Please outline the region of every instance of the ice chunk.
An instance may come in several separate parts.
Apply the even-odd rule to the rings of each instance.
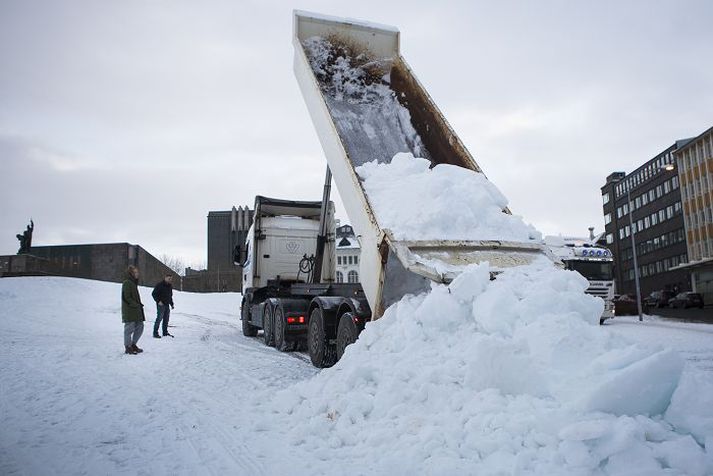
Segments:
[[[713,381],[700,375],[691,373],[684,376],[673,395],[670,406],[666,413],[667,420],[683,431],[690,432],[700,444],[704,444],[707,438],[713,438]],[[709,450],[713,455],[713,447]]]

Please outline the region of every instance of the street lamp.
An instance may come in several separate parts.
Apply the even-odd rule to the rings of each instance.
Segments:
[[[637,260],[637,256],[635,236],[632,214],[633,214],[633,210],[630,193],[630,187],[627,185],[627,196],[631,243],[632,247],[634,272],[636,293],[638,317],[639,317],[639,321],[643,321],[639,271]],[[656,169],[659,170],[673,171],[675,168],[673,164],[664,164]]]

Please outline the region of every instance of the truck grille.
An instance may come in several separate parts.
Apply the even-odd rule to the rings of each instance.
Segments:
[[[606,299],[608,297],[609,293],[609,287],[603,286],[590,286],[585,292],[588,294]]]

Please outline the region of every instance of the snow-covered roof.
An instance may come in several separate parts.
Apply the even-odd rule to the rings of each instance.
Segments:
[[[337,243],[337,249],[361,249],[357,239],[354,237],[349,238],[347,237],[342,237]]]

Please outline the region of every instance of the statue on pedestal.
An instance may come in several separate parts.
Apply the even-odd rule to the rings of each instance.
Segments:
[[[20,248],[17,254],[27,254],[30,252],[32,241],[32,236],[34,228],[34,223],[31,218],[30,223],[22,234],[17,234],[16,237],[20,242]]]

